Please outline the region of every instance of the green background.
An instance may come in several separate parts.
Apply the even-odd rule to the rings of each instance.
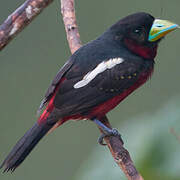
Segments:
[[[180,141],[170,132],[170,128],[174,128],[175,132],[180,135],[180,73],[179,69],[180,65],[180,42],[179,40],[180,32],[176,31],[167,36],[167,38],[161,42],[156,59],[156,66],[154,74],[148,83],[139,89],[124,101],[115,109],[108,114],[113,126],[118,128],[122,135],[126,146],[130,152],[137,167],[146,180],[180,180]],[[57,72],[59,68],[63,65],[70,55],[60,11],[60,2],[56,0],[47,8],[21,33],[0,53],[0,153],[0,161],[2,161],[15,143],[33,124],[37,120],[36,111],[49,84]],[[94,180],[98,179],[108,180],[125,179],[118,167],[114,162],[107,148],[102,147],[97,144],[97,139],[99,135],[99,131],[93,123],[87,121],[75,122],[72,121],[65,124],[54,132],[44,138],[14,174],[4,174],[0,173],[0,180],[47,180],[51,179],[56,180]],[[153,0],[149,1],[145,0],[93,0],[89,1],[85,0],[76,1],[76,12],[81,38],[84,44],[98,36],[119,19],[131,13],[142,11],[148,12],[156,17],[173,21],[180,24],[180,0]],[[23,3],[23,0],[14,1],[10,0],[1,0],[0,5],[0,22],[2,23],[10,13]]]

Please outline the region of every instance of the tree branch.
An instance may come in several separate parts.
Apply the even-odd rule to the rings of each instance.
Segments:
[[[107,144],[110,151],[115,161],[119,166],[122,170],[128,179],[129,180],[143,180],[142,176],[140,175],[136,169],[128,151],[123,147],[123,143],[124,144],[122,139],[118,137],[112,137],[114,136],[105,138],[106,144]],[[109,122],[107,117],[106,116],[102,119],[101,120],[107,127],[112,128]],[[99,126],[100,131],[103,132],[101,128]]]
[[[65,27],[67,38],[72,55],[76,50],[80,48],[82,43],[81,42],[80,37],[76,20],[74,4],[74,0],[61,0],[61,11]]]
[[[117,137],[107,137],[109,138],[105,138],[105,140],[115,161],[119,166],[122,170],[128,179],[129,180],[143,180],[142,176],[139,174],[134,165],[129,153],[123,146],[123,140]],[[78,49],[81,47],[80,34],[79,36],[78,27],[76,21],[75,11],[74,4],[74,0],[61,0],[61,11],[66,31],[67,38],[71,52],[72,53],[73,53]],[[103,121],[107,126],[111,128],[111,126],[106,116],[100,121]],[[97,127],[99,128],[101,132],[103,132],[101,128]]]
[[[13,38],[29,24],[33,19],[35,17],[47,6],[54,0],[28,0],[23,4],[10,15],[8,17],[3,23],[0,27],[0,50],[2,50]]]

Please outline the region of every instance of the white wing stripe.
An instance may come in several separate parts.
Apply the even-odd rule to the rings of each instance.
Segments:
[[[77,82],[74,86],[75,89],[80,88],[85,86],[91,81],[99,74],[103,72],[108,69],[110,69],[117,65],[118,64],[122,63],[125,60],[119,57],[117,58],[112,58],[107,61],[104,61],[102,62],[98,65],[97,66],[95,69],[89,72],[85,75],[81,81]]]

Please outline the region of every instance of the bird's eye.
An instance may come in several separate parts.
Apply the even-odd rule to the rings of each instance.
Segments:
[[[132,29],[130,34],[131,38],[139,42],[143,42],[144,41],[146,37],[146,33],[144,29],[144,27],[140,26],[141,27],[136,27],[133,29]]]
[[[138,28],[134,30],[134,33],[139,34],[141,33],[141,29],[139,28]]]

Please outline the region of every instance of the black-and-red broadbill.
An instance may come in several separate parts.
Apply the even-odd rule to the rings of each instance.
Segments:
[[[74,53],[59,71],[49,87],[41,104],[39,110],[41,110],[46,104],[46,108],[32,128],[26,132],[24,136],[19,140],[2,164],[0,168],[4,167],[4,171],[14,171],[23,161],[43,136],[65,122],[72,119],[78,120],[85,119],[91,120],[103,128],[104,134],[102,137],[110,135],[119,135],[116,130],[107,128],[102,120],[110,110],[114,108],[125,98],[136,89],[146,82],[150,77],[154,68],[154,61],[157,51],[158,44],[165,35],[178,27],[178,25],[166,20],[155,19],[154,17],[147,13],[140,12],[128,16],[120,20],[109,28],[99,37],[83,46]]]

